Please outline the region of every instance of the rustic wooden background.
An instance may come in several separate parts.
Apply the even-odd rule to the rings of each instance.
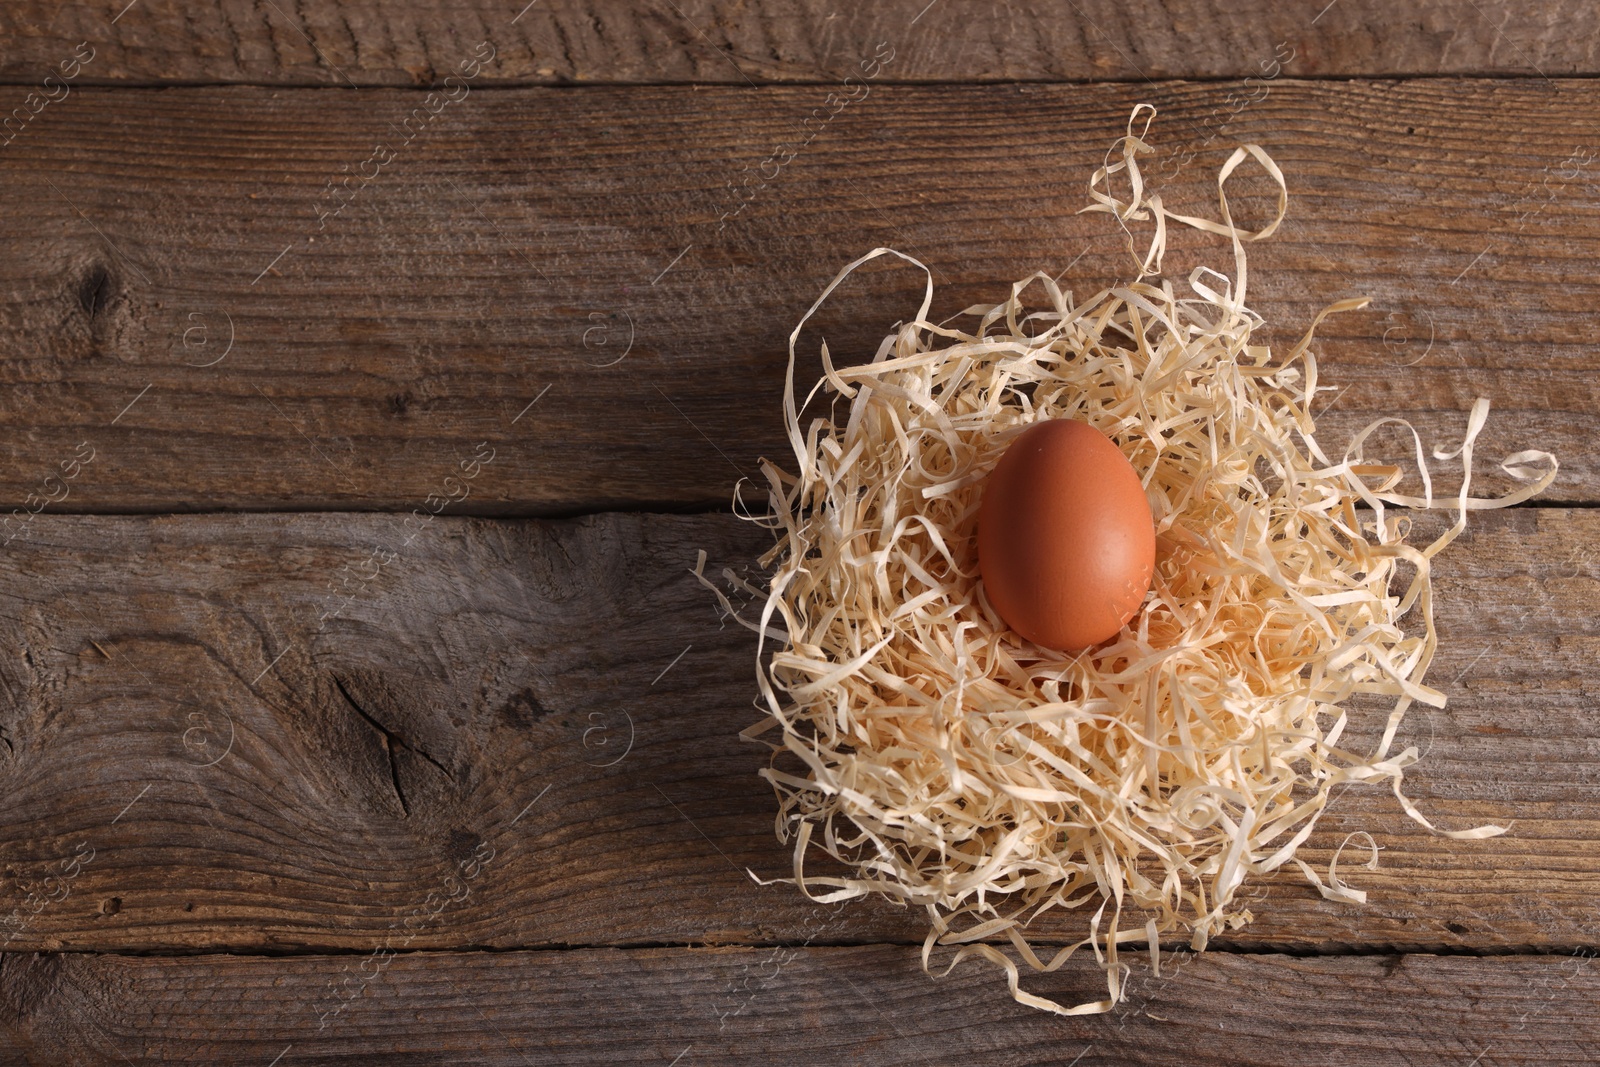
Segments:
[[[1046,2],[739,0],[15,0],[0,9],[0,342],[0,496],[13,516],[0,531],[0,1064],[315,1064],[1592,1064],[1600,1060],[1600,749],[1597,591],[1600,253],[1600,15],[1592,2],[1093,0]],[[1349,832],[1367,830],[1383,848],[1379,870],[1348,873],[1369,906],[1330,904],[1289,873],[1256,887],[1258,919],[1196,958],[1175,942],[1159,978],[1136,961],[1129,1000],[1109,1016],[1064,1020],[1015,1006],[996,972],[973,963],[936,982],[919,971],[919,915],[874,902],[822,909],[746,875],[786,873],[759,750],[735,737],[753,718],[753,647],[687,573],[701,547],[715,569],[751,567],[763,538],[728,512],[731,483],[783,449],[777,409],[786,333],[840,264],[884,243],[929,262],[944,315],[1043,267],[1082,292],[1117,278],[1126,263],[1102,216],[1079,216],[1086,177],[1140,100],[1159,106],[1152,171],[1172,201],[1203,211],[1230,146],[1258,140],[1288,172],[1292,212],[1279,237],[1252,250],[1253,301],[1286,340],[1329,300],[1367,292],[1373,307],[1329,322],[1320,351],[1334,394],[1320,426],[1333,443],[1380,413],[1410,417],[1433,442],[1458,438],[1474,396],[1494,400],[1478,477],[1522,446],[1555,450],[1564,472],[1538,505],[1476,516],[1439,573],[1444,710],[1413,712],[1406,739],[1428,750],[1410,790],[1442,826],[1511,821],[1508,837],[1463,843],[1423,834],[1384,791],[1345,791],[1304,854],[1321,867]],[[861,272],[806,336],[858,357],[914,305],[920,277],[888,267]],[[789,164],[762,164],[882,41],[895,57]],[[1094,996],[1102,978],[1090,962],[1027,983],[1063,1000]],[[459,100],[431,97],[485,42],[493,52]],[[1179,234],[1171,273],[1218,256],[1214,241]]]

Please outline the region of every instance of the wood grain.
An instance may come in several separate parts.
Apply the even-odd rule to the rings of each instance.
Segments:
[[[1429,445],[1457,440],[1475,396],[1497,406],[1479,449],[1479,489],[1507,489],[1495,461],[1530,445],[1559,453],[1564,473],[1541,504],[1600,504],[1600,350],[1595,344],[1600,9],[1591,3],[1218,3],[737,2],[256,0],[18,0],[0,11],[0,567],[0,1064],[772,1063],[1545,1065],[1595,1062],[1600,985],[1600,742],[1592,725],[1600,635],[1600,512],[1545,506],[1477,516],[1438,571],[1443,710],[1414,709],[1399,740],[1426,750],[1407,791],[1443,827],[1511,822],[1508,837],[1457,843],[1423,833],[1385,792],[1346,790],[1301,855],[1320,869],[1359,830],[1382,845],[1380,869],[1340,868],[1371,904],[1331,905],[1286,872],[1247,890],[1259,919],[1197,958],[1173,941],[1160,977],[1134,952],[1126,1002],[1110,1017],[1060,1020],[1014,1005],[993,970],[973,963],[936,982],[918,968],[919,916],[875,901],[823,909],[764,879],[789,873],[759,750],[735,735],[753,720],[753,642],[686,573],[696,551],[749,574],[765,537],[726,514],[639,514],[726,508],[733,481],[786,450],[777,419],[786,333],[840,264],[874,245],[892,244],[929,262],[944,317],[1042,266],[1083,295],[1128,274],[1119,231],[1077,211],[1087,177],[1137,101],[1160,106],[1150,175],[1172,205],[1211,215],[1215,169],[1236,141],[1261,141],[1289,173],[1293,211],[1277,239],[1252,249],[1251,298],[1280,346],[1329,300],[1364,291],[1375,304],[1323,329],[1323,444],[1332,451],[1375,416],[1410,417]],[[849,361],[915,306],[915,273],[873,268],[848,285],[806,334],[805,378],[820,339]],[[1100,970],[1085,958],[1026,986],[1068,1002],[1101,995]],[[1228,262],[1215,242],[1180,233],[1168,275]],[[876,55],[863,95],[808,133],[845,87]],[[1230,186],[1243,217],[1268,208],[1259,178]],[[1382,711],[1357,705],[1351,746],[1376,739]],[[1045,944],[1080,936],[1060,923],[1032,931]]]
[[[1566,0],[1530,6],[1487,0],[1464,7],[1439,0],[1387,5],[1351,0],[1287,4],[1173,0],[1132,5],[1096,0],[1070,3],[894,0],[859,7],[808,0],[776,0],[757,6],[722,0],[630,4],[615,0],[457,0],[423,3],[345,0],[322,4],[103,0],[65,7],[43,0],[24,0],[0,11],[0,79],[34,83],[83,40],[94,42],[98,55],[81,76],[87,81],[141,84],[198,82],[345,86],[435,84],[481,39],[494,41],[500,56],[490,77],[508,84],[830,82],[841,80],[883,39],[895,43],[897,57],[885,77],[910,81],[1085,81],[1258,76],[1275,55],[1294,55],[1289,71],[1297,76],[1580,75],[1600,70],[1600,20],[1591,4]]]
[[[14,950],[363,950],[402,939],[405,949],[799,942],[826,926],[821,942],[920,941],[919,915],[872,902],[830,916],[788,888],[752,882],[789,873],[789,854],[773,839],[774,798],[757,775],[765,753],[735,736],[755,719],[752,639],[720,614],[687,570],[704,547],[713,574],[750,565],[766,534],[729,516],[606,515],[559,521],[438,519],[411,540],[400,516],[302,515],[147,517],[42,516],[0,556],[0,683],[6,696],[0,778],[10,817],[0,823],[0,925]],[[1326,903],[1290,873],[1262,883],[1257,921],[1227,939],[1249,949],[1432,948],[1495,950],[1570,948],[1599,943],[1600,742],[1592,729],[1594,658],[1600,651],[1600,512],[1525,509],[1477,516],[1441,565],[1437,588],[1443,650],[1429,678],[1450,696],[1446,710],[1413,712],[1400,739],[1428,750],[1408,789],[1443,827],[1514,821],[1510,836],[1477,843],[1433,838],[1403,816],[1388,791],[1346,790],[1302,855],[1322,870],[1347,834],[1366,829],[1384,846],[1380,870],[1341,869],[1373,898],[1365,909]],[[1351,745],[1374,742],[1384,714],[1356,713]],[[1069,937],[1071,928],[1038,928],[1045,941]]]
[[[1130,1000],[1111,1016],[1060,1018],[1015,1005],[994,973],[969,962],[941,981],[922,974],[911,948],[813,948],[780,953],[756,949],[656,949],[401,955],[379,962],[363,957],[246,958],[7,955],[0,970],[0,1031],[11,1037],[0,1063],[103,1065],[222,1062],[290,1067],[357,1063],[472,1064],[750,1064],[755,1063],[1064,1065],[1087,1067],[1171,1064],[1177,1048],[1186,1067],[1291,1067],[1337,1063],[1352,1067],[1498,1065],[1590,1064],[1600,1035],[1600,971],[1589,956],[1468,959],[1432,956],[1299,958],[1212,953],[1198,959],[1172,959],[1159,979],[1135,959]],[[1027,986],[1061,998],[1093,997],[1100,975],[1086,959]],[[325,1017],[331,989],[351,997],[343,1011]]]
[[[1592,310],[1600,301],[1599,151],[1586,117],[1600,107],[1596,82],[1426,80],[1400,83],[1282,83],[1225,127],[1207,125],[1227,85],[881,87],[843,112],[735,217],[727,183],[758,172],[764,158],[822,98],[817,88],[477,92],[443,110],[403,152],[397,129],[419,102],[417,93],[239,89],[82,91],[42,112],[0,156],[4,287],[0,499],[20,504],[83,441],[100,455],[61,508],[84,511],[411,508],[438,490],[437,473],[486,440],[504,457],[464,507],[480,514],[555,514],[597,509],[726,507],[734,480],[786,451],[778,420],[786,334],[835,271],[858,252],[889,243],[928,261],[938,284],[935,317],[954,313],[1043,266],[1085,294],[1128,271],[1121,235],[1103,215],[1078,215],[1088,175],[1140,99],[1163,107],[1149,169],[1172,205],[1213,213],[1215,170],[1233,140],[1259,139],[1289,172],[1292,214],[1280,235],[1252,249],[1251,298],[1284,345],[1332,298],[1368,292],[1374,307],[1325,323],[1322,346],[1329,446],[1380,414],[1413,417],[1430,443],[1458,438],[1473,397],[1491,396],[1498,410],[1478,452],[1486,466],[1529,445],[1554,449],[1566,465],[1547,501],[1600,501],[1592,439],[1600,430]],[[918,272],[884,266],[853,279],[801,340],[809,361],[825,336],[838,359],[866,359],[885,329],[915,309]],[[327,183],[367,162],[380,139],[396,157],[335,217]],[[1177,234],[1167,273],[1181,280],[1197,262],[1229,266],[1215,239]],[[1242,174],[1232,187],[1241,219],[1263,211],[1261,183]]]

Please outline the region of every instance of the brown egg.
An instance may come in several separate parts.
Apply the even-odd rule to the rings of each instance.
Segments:
[[[1107,436],[1085,423],[1068,418],[1039,421],[1015,438],[985,482],[979,515],[978,546],[980,572],[988,601],[1012,629],[1025,638],[1053,650],[1078,651],[1113,637],[1140,607],[1151,582],[1155,556],[1154,522],[1140,479],[1122,452]]]

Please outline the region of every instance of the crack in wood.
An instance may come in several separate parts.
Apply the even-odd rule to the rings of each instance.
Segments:
[[[333,682],[341,695],[362,720],[378,733],[383,743],[388,762],[392,787],[406,818],[410,817],[410,806],[402,786],[398,763],[397,750],[403,748],[411,751],[436,767],[449,779],[453,780],[453,776],[445,766],[419,745],[412,744],[400,733],[389,728],[371,714],[356,701],[340,677],[332,675]]]
[[[104,266],[96,264],[88,273],[80,284],[77,294],[80,304],[91,319],[99,317],[111,301],[113,294],[113,283],[109,272]]]

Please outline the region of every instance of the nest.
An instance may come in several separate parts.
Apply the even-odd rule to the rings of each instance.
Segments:
[[[844,267],[792,333],[784,407],[796,471],[763,461],[776,544],[762,560],[771,578],[760,588],[758,677],[766,718],[746,736],[779,735],[766,776],[779,795],[778,838],[793,845],[793,882],[819,903],[874,894],[927,909],[926,969],[936,945],[957,946],[949,967],[976,955],[1003,967],[1017,1001],[1065,1015],[1107,1011],[1122,995],[1118,945],[1144,942],[1159,965],[1160,937],[1181,930],[1194,948],[1252,918],[1238,894],[1245,880],[1293,863],[1330,899],[1363,901],[1330,870],[1327,883],[1297,855],[1340,783],[1388,783],[1408,816],[1434,829],[1401,790],[1416,749],[1393,750],[1397,730],[1413,702],[1442,707],[1446,697],[1423,682],[1437,647],[1430,583],[1430,561],[1464,529],[1467,511],[1524,501],[1550,484],[1558,466],[1548,452],[1521,451],[1501,464],[1523,487],[1494,501],[1469,497],[1474,445],[1489,405],[1478,399],[1459,447],[1434,454],[1466,470],[1458,494],[1436,504],[1422,441],[1412,429],[1423,496],[1398,494],[1403,468],[1362,456],[1372,425],[1332,459],[1317,442],[1311,407],[1320,390],[1312,333],[1326,315],[1363,306],[1365,299],[1333,303],[1281,357],[1251,339],[1263,321],[1245,305],[1245,243],[1270,236],[1287,210],[1284,175],[1259,145],[1240,146],[1218,172],[1219,220],[1172,214],[1144,187],[1138,166],[1153,109],[1141,107],[1090,182],[1091,211],[1111,214],[1128,235],[1139,278],[1077,301],[1042,272],[1015,284],[1004,302],[963,311],[960,328],[930,323],[931,273],[919,313],[885,338],[870,364],[835,368],[824,343],[821,390],[834,394],[834,413],[801,426],[792,376],[801,326],[855,268],[895,250],[880,247]],[[1024,641],[987,605],[978,575],[975,532],[982,483],[1013,438],[1037,419],[1081,419],[1110,436],[1143,479],[1159,544],[1154,582],[1141,611],[1110,642],[1071,656]],[[1159,275],[1168,222],[1223,235],[1233,248],[1234,277],[1199,268],[1181,299]],[[1106,972],[1106,997],[1068,1007],[1020,989],[1018,962],[1051,972],[1088,945]],[[1233,224],[1225,188],[1230,173],[1252,158],[1278,186],[1277,218],[1254,233]],[[1357,694],[1393,700],[1379,743],[1369,752],[1340,746]],[[1056,908],[1074,913],[1083,938],[1041,958],[1026,936],[1029,924]],[[1407,544],[1409,508],[1454,508],[1456,522],[1429,545]],[[813,848],[845,865],[845,876],[806,875]],[[1154,234],[1141,258],[1128,223],[1147,222]],[[1486,825],[1447,836],[1478,839],[1504,832]]]

